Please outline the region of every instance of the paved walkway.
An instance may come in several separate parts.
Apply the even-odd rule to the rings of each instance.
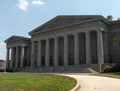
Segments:
[[[92,76],[87,74],[74,74],[76,75],[72,74],[59,74],[62,75],[73,77],[78,80],[81,86],[80,90],[77,91],[120,91],[120,79],[111,78],[107,77],[96,76]]]

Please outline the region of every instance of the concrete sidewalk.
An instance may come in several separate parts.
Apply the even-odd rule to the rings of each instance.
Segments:
[[[106,77],[96,76],[92,76],[88,74],[90,73],[79,73],[81,74],[77,73],[79,74],[60,74],[58,75],[63,75],[67,76],[72,77],[78,80],[80,84],[81,88],[78,90],[76,91],[120,91],[120,79]]]

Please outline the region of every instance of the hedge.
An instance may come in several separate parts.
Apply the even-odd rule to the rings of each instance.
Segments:
[[[116,64],[112,66],[110,66],[108,65],[104,67],[104,68],[101,72],[101,73],[114,72],[120,72],[120,65]]]

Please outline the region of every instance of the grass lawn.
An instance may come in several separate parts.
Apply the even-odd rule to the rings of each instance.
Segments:
[[[22,73],[4,73],[0,72],[0,91],[68,91],[74,87],[76,85],[77,81],[73,78],[68,77],[64,76],[60,76],[51,74],[38,74]]]
[[[113,77],[120,78],[120,72],[111,72],[109,73],[102,73],[92,74],[90,75],[95,75],[104,76]]]

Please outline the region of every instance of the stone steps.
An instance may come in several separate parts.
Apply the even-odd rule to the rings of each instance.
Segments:
[[[23,72],[28,72],[31,73],[29,72],[34,73],[95,73],[100,72],[101,68],[102,69],[107,65],[112,65],[115,63],[110,64],[109,62],[109,64],[107,63],[105,64],[83,64],[76,66],[73,65],[69,66],[43,66],[39,67],[35,66],[26,66],[24,71],[20,71]]]
[[[60,67],[57,69],[53,67],[44,67],[40,68],[32,68],[26,69],[18,73],[23,73],[21,72],[28,73],[96,73],[96,71],[92,70],[94,69],[88,68],[79,68],[75,67],[71,68],[67,67],[69,68],[65,67]]]

